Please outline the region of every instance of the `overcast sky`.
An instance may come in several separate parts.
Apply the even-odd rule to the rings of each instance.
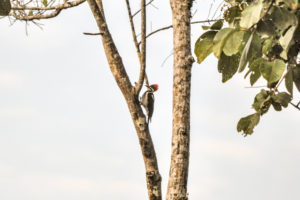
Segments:
[[[41,21],[44,25],[42,30],[32,24],[28,27],[28,36],[25,31],[25,23],[18,22],[11,26],[7,18],[0,19],[0,195],[0,200],[103,200],[138,200],[147,199],[144,165],[134,127],[131,121],[127,106],[111,74],[98,36],[84,36],[82,32],[98,32],[97,27],[86,2],[85,3],[79,7],[67,10],[54,19]],[[290,106],[281,112],[271,111],[262,118],[253,135],[246,138],[236,132],[236,125],[240,117],[253,113],[251,106],[255,95],[260,89],[246,89],[249,83],[243,80],[243,75],[237,76],[225,84],[221,84],[221,76],[217,71],[217,60],[211,55],[204,63],[193,65],[191,104],[191,150],[189,178],[189,191],[191,200],[233,200],[237,199],[250,200],[256,199],[291,200],[300,199],[300,133],[299,128],[300,112]],[[147,45],[147,71],[150,82],[160,84],[159,91],[155,94],[156,102],[153,119],[150,127],[157,154],[162,179],[163,195],[165,196],[169,169],[171,144],[172,82],[172,29],[150,36]],[[109,26],[132,82],[138,81],[138,62],[132,40],[124,1],[107,1],[104,5]],[[171,24],[171,13],[168,1],[155,1],[156,8],[149,6],[148,13],[148,32]],[[194,4],[195,20],[203,20],[207,18],[211,0],[201,0]],[[202,32],[200,25],[193,25],[192,32],[193,44]],[[138,9],[138,4],[132,6],[134,11]]]

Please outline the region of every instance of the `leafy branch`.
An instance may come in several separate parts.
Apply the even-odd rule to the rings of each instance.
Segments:
[[[298,1],[294,0],[289,1],[273,0],[266,1],[260,0],[255,1],[227,0],[228,6],[224,13],[224,20],[219,20],[211,26],[203,26],[203,29],[207,31],[199,37],[195,44],[194,52],[197,57],[197,62],[200,63],[209,55],[213,53],[218,60],[218,70],[222,75],[222,82],[228,81],[238,72],[243,72],[246,68],[248,69],[244,77],[250,77],[249,80],[252,87],[261,77],[267,82],[267,90],[262,89],[256,96],[252,105],[255,113],[240,119],[237,126],[238,132],[242,131],[244,135],[249,135],[253,133],[253,129],[259,122],[261,116],[268,112],[271,105],[276,111],[280,111],[285,108],[290,104],[299,109],[299,104],[296,105],[291,103],[294,84],[300,92],[300,65],[296,62],[298,54],[300,50],[300,28],[298,24],[300,13]],[[279,92],[278,88],[285,79],[286,92]],[[229,26],[222,28],[225,20]]]

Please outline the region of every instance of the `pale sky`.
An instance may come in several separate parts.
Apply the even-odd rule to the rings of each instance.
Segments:
[[[44,25],[42,31],[31,23],[28,29],[28,37],[25,32],[25,23],[19,21],[10,27],[8,18],[0,19],[0,53],[1,57],[0,72],[0,200],[103,200],[138,200],[147,199],[144,165],[134,127],[124,100],[109,70],[99,36],[84,36],[82,32],[97,32],[98,29],[86,2],[79,7],[67,10],[54,19],[41,21]],[[221,76],[217,71],[217,60],[211,55],[204,63],[193,65],[191,104],[191,151],[189,177],[189,191],[191,200],[233,200],[237,199],[250,200],[270,199],[275,200],[295,200],[300,198],[300,150],[299,111],[291,107],[280,112],[271,111],[262,118],[253,135],[245,138],[235,130],[238,119],[254,112],[251,107],[255,95],[261,89],[248,89],[249,83],[243,80],[243,74],[235,77],[226,84],[221,84]],[[147,71],[150,81],[160,85],[159,91],[155,94],[156,102],[153,118],[150,128],[158,159],[162,180],[163,196],[165,196],[169,169],[171,144],[172,82],[172,29],[150,36],[147,45]],[[132,82],[136,82],[139,68],[131,35],[124,1],[106,1],[104,5],[109,26]],[[150,6],[148,10],[148,32],[171,24],[171,16],[169,1],[155,1],[156,8]],[[211,1],[203,0],[194,4],[195,20],[206,20]],[[202,32],[200,25],[193,25],[192,32],[193,44]],[[138,9],[138,4],[132,6],[134,10]],[[298,94],[295,99],[300,99]]]

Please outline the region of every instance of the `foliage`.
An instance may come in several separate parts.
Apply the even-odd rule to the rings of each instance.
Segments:
[[[249,77],[250,83],[252,87],[260,77],[266,81],[266,90],[261,90],[255,97],[252,107],[256,112],[239,120],[237,127],[238,132],[243,131],[244,135],[252,134],[254,128],[259,122],[262,115],[268,112],[271,105],[277,111],[281,111],[283,106],[285,109],[292,100],[294,84],[299,92],[300,90],[300,64],[296,62],[300,48],[300,26],[298,26],[300,15],[300,3],[296,0],[226,0],[224,15],[224,19],[219,20],[211,26],[203,26],[203,29],[207,31],[199,37],[195,44],[195,54],[197,57],[197,62],[200,63],[209,55],[213,53],[218,60],[218,70],[222,75],[222,82],[225,82],[232,78],[237,72],[243,72],[247,68],[245,78]],[[284,80],[287,92],[279,92],[278,87],[283,81]],[[225,23],[228,27],[223,27]]]

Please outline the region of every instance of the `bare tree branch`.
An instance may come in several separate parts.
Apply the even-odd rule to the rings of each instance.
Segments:
[[[87,0],[75,0],[77,1],[67,2],[62,3],[64,4],[59,4],[52,6],[47,7],[31,6],[27,6],[23,5],[19,6],[14,6],[10,9],[15,10],[50,10],[65,9],[80,5],[82,3],[86,1]]]
[[[21,5],[17,0],[15,4],[14,4],[11,11],[9,16],[11,16],[18,20],[23,20],[28,21],[44,19],[52,18],[57,16],[64,9],[65,9],[77,6],[81,4],[87,0],[75,0],[70,2],[65,1],[65,2],[61,4],[53,5],[55,1],[50,1],[48,5],[44,7],[40,6],[37,2],[29,1]],[[32,4],[35,3],[35,6],[27,6]]]
[[[164,27],[163,27],[156,30],[148,34],[146,37],[147,38],[154,34],[156,34],[158,32],[172,28],[173,28],[173,25],[168,26]],[[191,24],[194,24],[205,23],[218,21],[220,19],[213,19],[211,20],[207,19],[209,20],[204,20],[191,22]]]
[[[119,54],[111,35],[107,26],[103,8],[101,0],[88,0],[88,4],[89,3],[95,18],[101,34],[102,33],[103,33],[102,37],[102,41],[103,45],[110,68],[114,76],[116,81],[122,92],[122,93],[127,95],[131,92],[132,88],[129,78],[125,69],[120,55]]]
[[[140,56],[140,50],[139,45],[137,39],[135,28],[133,20],[133,15],[132,17],[131,10],[129,0],[126,0],[127,9],[130,22],[130,25],[131,29],[134,42],[138,55],[139,59],[141,59]]]
[[[137,41],[137,37],[133,20],[133,15],[131,14],[131,10],[129,0],[126,0],[127,9],[130,22],[131,29],[134,42],[137,52],[140,64],[142,66],[143,61],[142,60],[141,53],[139,45],[139,42]],[[150,85],[149,84],[147,75],[144,68],[143,72],[144,74],[144,78],[146,85]],[[140,85],[137,86],[137,93],[139,93],[141,89],[142,85],[143,84],[139,82]],[[149,5],[153,0],[147,4],[145,5]],[[139,79],[140,81],[141,76],[141,72],[140,74],[140,78]],[[143,16],[142,17],[143,19]]]
[[[141,64],[139,78],[138,82],[136,86],[136,94],[138,95],[142,87],[145,75],[146,63],[146,9],[145,0],[141,0],[141,55]]]
[[[145,70],[144,80],[146,85],[149,86],[149,83],[146,71]]]
[[[91,33],[85,32],[82,34],[86,35],[90,35],[94,36],[103,35],[103,33]]]
[[[45,14],[29,15],[24,15],[26,16],[19,15],[14,12],[13,12],[9,15],[12,16],[18,20],[23,20],[28,21],[44,19],[52,18],[57,16],[62,10],[63,9],[58,9],[49,14]]]
[[[134,17],[135,17],[140,11],[141,13],[141,9],[137,11],[131,16]],[[150,0],[146,5],[147,6],[151,4],[154,0]]]
[[[297,105],[291,102],[288,102],[297,109],[300,110],[300,106],[299,108],[300,102],[297,103]]]

